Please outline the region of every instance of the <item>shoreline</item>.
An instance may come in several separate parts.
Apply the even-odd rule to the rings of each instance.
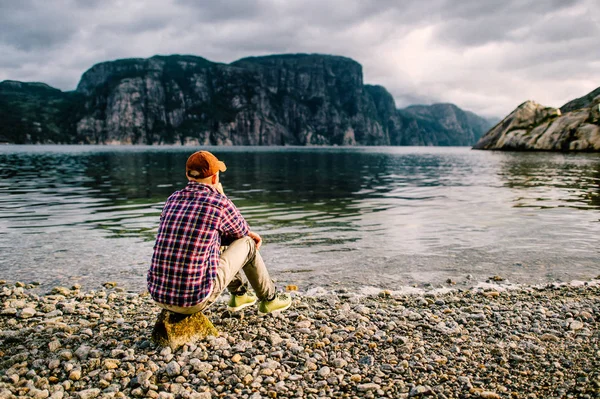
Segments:
[[[225,311],[225,296],[206,313],[221,335],[182,347],[174,353],[150,342],[151,331],[159,311],[148,295],[126,292],[111,284],[99,290],[59,289],[52,294],[40,294],[31,286],[0,285],[0,398],[25,397],[43,398],[149,397],[153,398],[268,397],[347,397],[528,398],[597,397],[600,393],[600,281],[593,280],[579,284],[551,284],[540,286],[458,288],[448,292],[400,293],[381,291],[374,295],[357,295],[343,288],[335,292],[295,294],[292,307],[278,316],[257,317],[255,307],[234,316]]]

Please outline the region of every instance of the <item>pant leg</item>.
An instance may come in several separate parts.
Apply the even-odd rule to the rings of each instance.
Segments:
[[[272,298],[276,292],[275,286],[271,278],[264,262],[258,250],[256,250],[256,243],[250,238],[254,251],[254,256],[243,268],[244,273],[250,284],[256,293],[257,297],[260,299]]]
[[[213,284],[213,289],[211,294],[207,301],[205,301],[207,307],[217,299],[226,287],[232,293],[240,291],[247,286],[246,278],[260,299],[272,297],[275,293],[275,287],[273,282],[270,277],[265,264],[260,254],[256,249],[256,244],[252,238],[246,236],[231,243],[228,247],[221,255],[216,278]],[[239,273],[243,269],[245,277]]]

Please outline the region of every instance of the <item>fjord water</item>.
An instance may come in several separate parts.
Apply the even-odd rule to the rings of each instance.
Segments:
[[[442,287],[452,278],[461,288],[498,274],[513,283],[541,283],[595,278],[600,272],[600,154],[515,153],[474,151],[464,147],[364,147],[360,148],[214,147],[208,149],[225,161],[229,169],[221,176],[224,189],[265,242],[262,253],[273,275],[279,282],[296,284],[303,290],[315,287],[375,287],[393,289],[412,286]],[[143,290],[162,205],[172,192],[185,186],[184,166],[188,155],[198,149],[188,147],[22,146],[0,146],[0,279],[41,282],[43,286],[79,284],[96,289],[104,281],[116,281],[130,290]]]

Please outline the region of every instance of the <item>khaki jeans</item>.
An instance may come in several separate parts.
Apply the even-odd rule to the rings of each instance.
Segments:
[[[193,314],[204,310],[216,301],[226,287],[231,294],[246,292],[249,282],[259,299],[270,298],[275,294],[275,286],[269,275],[268,271],[253,239],[248,236],[246,236],[233,242],[223,251],[221,255],[216,277],[213,283],[212,291],[204,301],[196,305],[189,307],[183,307],[172,305],[168,305],[157,303],[158,306],[173,312],[183,314]]]

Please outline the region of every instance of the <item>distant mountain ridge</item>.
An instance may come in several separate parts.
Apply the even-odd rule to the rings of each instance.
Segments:
[[[520,105],[510,114],[488,131],[477,143],[473,148],[489,150],[536,151],[578,151],[595,152],[600,151],[600,87],[586,95],[571,101],[559,108],[546,107],[533,101],[527,101]]]
[[[383,87],[363,84],[362,65],[351,59],[337,56],[314,54],[285,54],[244,58],[229,64],[215,63],[201,57],[185,55],[157,56],[145,59],[124,59],[96,64],[84,73],[75,91],[63,92],[44,84],[6,81],[0,83],[0,141],[18,143],[192,144],[203,145],[473,145],[491,125],[487,120],[450,104],[418,105],[398,110],[390,93]]]

